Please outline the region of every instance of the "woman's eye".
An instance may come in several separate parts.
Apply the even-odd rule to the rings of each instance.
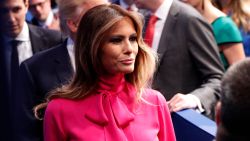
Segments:
[[[120,38],[111,38],[110,41],[112,43],[119,43],[123,40]]]
[[[131,41],[137,41],[137,37],[135,36],[131,37],[128,39]]]

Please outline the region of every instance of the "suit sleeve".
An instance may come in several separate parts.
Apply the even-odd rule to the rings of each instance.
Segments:
[[[189,48],[189,52],[194,59],[193,59],[196,67],[197,67],[198,72],[201,77],[203,81],[201,86],[190,93],[196,96],[200,99],[201,103],[204,108],[206,113],[205,114],[212,117],[211,113],[214,105],[218,98],[220,94],[220,84],[223,73],[223,68],[219,55],[219,50],[215,40],[214,37],[211,26],[206,22],[202,19],[197,17],[191,17],[191,19],[189,19],[187,30],[188,44]]]
[[[13,120],[15,128],[15,140],[22,141],[41,141],[43,140],[42,129],[42,121],[37,120],[34,116],[33,111],[33,107],[40,103],[41,103],[41,99],[36,95],[35,94],[35,90],[36,90],[33,78],[28,67],[25,63],[22,63],[20,67],[20,71],[19,78],[17,81],[18,84],[16,89],[13,95],[13,114],[14,112]]]

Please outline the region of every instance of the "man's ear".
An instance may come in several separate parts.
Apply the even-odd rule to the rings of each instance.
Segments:
[[[215,121],[217,125],[218,126],[221,122],[221,102],[220,101],[218,102],[217,103],[215,107]]]
[[[73,20],[68,20],[66,21],[68,28],[69,26],[70,31],[74,33],[78,32],[77,31],[78,26],[77,25]]]

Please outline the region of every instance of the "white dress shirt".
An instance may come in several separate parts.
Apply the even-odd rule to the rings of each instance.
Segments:
[[[173,0],[164,0],[164,1],[161,5],[156,11],[157,12],[151,14],[154,14],[157,18],[158,16],[158,20],[155,25],[153,40],[152,45],[152,50],[153,48],[156,52],[158,49],[158,48],[160,40],[162,33],[163,28],[165,24],[165,22],[167,18],[167,16],[169,12],[169,10],[172,4]]]
[[[29,34],[29,30],[28,26],[26,22],[24,22],[23,28],[22,30],[17,37],[13,39],[14,38],[5,37],[7,42],[6,51],[10,53],[11,51],[11,42],[12,40],[16,40],[20,42],[18,44],[17,47],[19,61],[19,65],[20,64],[25,60],[29,58],[33,55],[33,51],[32,50],[30,38]]]
[[[50,11],[48,16],[45,22],[42,22],[38,21],[39,25],[43,27],[44,28],[46,28],[52,24],[54,17],[54,15],[52,11]]]
[[[67,44],[67,48],[69,55],[72,67],[73,67],[74,73],[75,71],[75,57],[74,48],[74,44],[73,40],[69,37],[68,36]]]

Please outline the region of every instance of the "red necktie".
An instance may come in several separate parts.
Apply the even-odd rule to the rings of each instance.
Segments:
[[[152,45],[154,33],[155,24],[158,19],[155,15],[151,15],[151,16],[148,23],[145,34],[144,40],[151,48],[152,46]]]
[[[131,6],[128,6],[127,9],[128,11],[132,11],[132,10]]]

